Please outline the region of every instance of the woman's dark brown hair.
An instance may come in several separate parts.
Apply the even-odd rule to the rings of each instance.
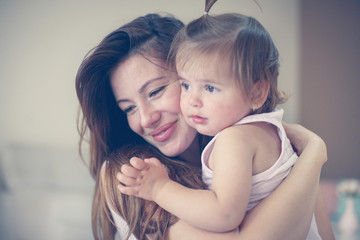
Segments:
[[[102,212],[105,212],[109,221],[111,215],[109,209],[109,205],[112,210],[125,220],[130,230],[127,239],[133,233],[137,239],[147,239],[147,235],[151,233],[151,239],[164,239],[167,228],[176,222],[177,218],[161,208],[154,202],[131,196],[121,194],[117,187],[119,183],[115,176],[119,172],[122,165],[128,163],[130,158],[135,156],[143,159],[146,158],[155,157],[161,161],[167,168],[169,176],[172,180],[176,181],[185,186],[193,188],[204,188],[205,186],[201,179],[201,171],[178,160],[168,158],[162,154],[155,148],[147,144],[144,145],[126,145],[112,152],[107,159],[107,163],[103,167],[100,176],[100,197],[102,205]]]
[[[76,91],[81,109],[78,120],[78,129],[80,136],[79,148],[81,153],[83,143],[88,141],[90,150],[89,168],[92,176],[95,180],[95,187],[92,210],[92,228],[95,239],[114,239],[116,229],[110,220],[109,210],[101,192],[101,188],[99,180],[101,167],[109,153],[126,145],[146,145],[143,139],[133,132],[129,127],[126,116],[117,105],[110,86],[110,76],[113,70],[126,59],[135,54],[141,54],[146,58],[166,67],[166,61],[171,44],[175,35],[183,26],[182,22],[170,16],[161,16],[157,14],[150,14],[145,16],[137,18],[117,29],[105,37],[84,59],[78,70],[76,78]],[[169,164],[173,167],[177,177],[181,175],[192,168],[183,163],[177,165],[171,161],[166,161],[165,165]],[[129,215],[119,211],[128,223]],[[129,227],[137,234],[139,229],[135,223],[136,229]],[[116,195],[116,199],[121,200],[123,196]],[[127,201],[132,201],[132,199],[124,196]],[[143,201],[135,200],[142,205]],[[139,214],[134,210],[133,215]],[[109,159],[110,167],[113,165]],[[199,184],[194,183],[194,188]],[[112,167],[110,169],[117,169]]]

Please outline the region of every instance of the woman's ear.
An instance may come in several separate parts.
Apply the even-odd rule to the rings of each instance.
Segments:
[[[253,112],[254,111],[258,109],[261,108],[267,99],[269,93],[270,85],[268,81],[266,80],[261,80],[259,81],[253,85],[251,92],[251,100]]]

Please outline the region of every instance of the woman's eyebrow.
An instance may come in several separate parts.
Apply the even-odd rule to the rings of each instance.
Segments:
[[[155,77],[157,78],[150,79],[144,83],[141,87],[138,92],[141,93],[143,93],[148,86],[149,85],[154,82],[162,80],[166,77],[165,76],[161,76],[159,77]]]
[[[125,102],[130,102],[130,100],[128,99],[120,99],[115,101],[119,104]]]

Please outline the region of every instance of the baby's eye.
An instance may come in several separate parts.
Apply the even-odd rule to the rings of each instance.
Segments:
[[[190,86],[189,84],[182,82],[181,84],[182,88],[186,89],[184,90],[189,90]]]
[[[205,88],[205,90],[212,93],[213,92],[219,91],[219,89],[211,85],[206,85]]]
[[[162,86],[149,93],[149,98],[155,97],[156,96],[165,89],[166,86]]]

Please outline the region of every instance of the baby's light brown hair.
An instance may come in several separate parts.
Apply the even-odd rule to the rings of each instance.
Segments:
[[[206,13],[201,17],[189,23],[176,35],[171,48],[168,60],[172,68],[182,67],[194,58],[200,55],[213,56],[219,59],[229,60],[231,70],[234,77],[244,90],[248,97],[250,97],[253,86],[260,81],[267,81],[270,87],[268,93],[265,103],[252,113],[261,113],[273,111],[277,105],[286,101],[287,97],[284,93],[278,90],[279,60],[279,56],[278,51],[270,35],[262,25],[254,18],[237,13],[230,13],[212,16],[207,13],[215,1],[207,1]]]

